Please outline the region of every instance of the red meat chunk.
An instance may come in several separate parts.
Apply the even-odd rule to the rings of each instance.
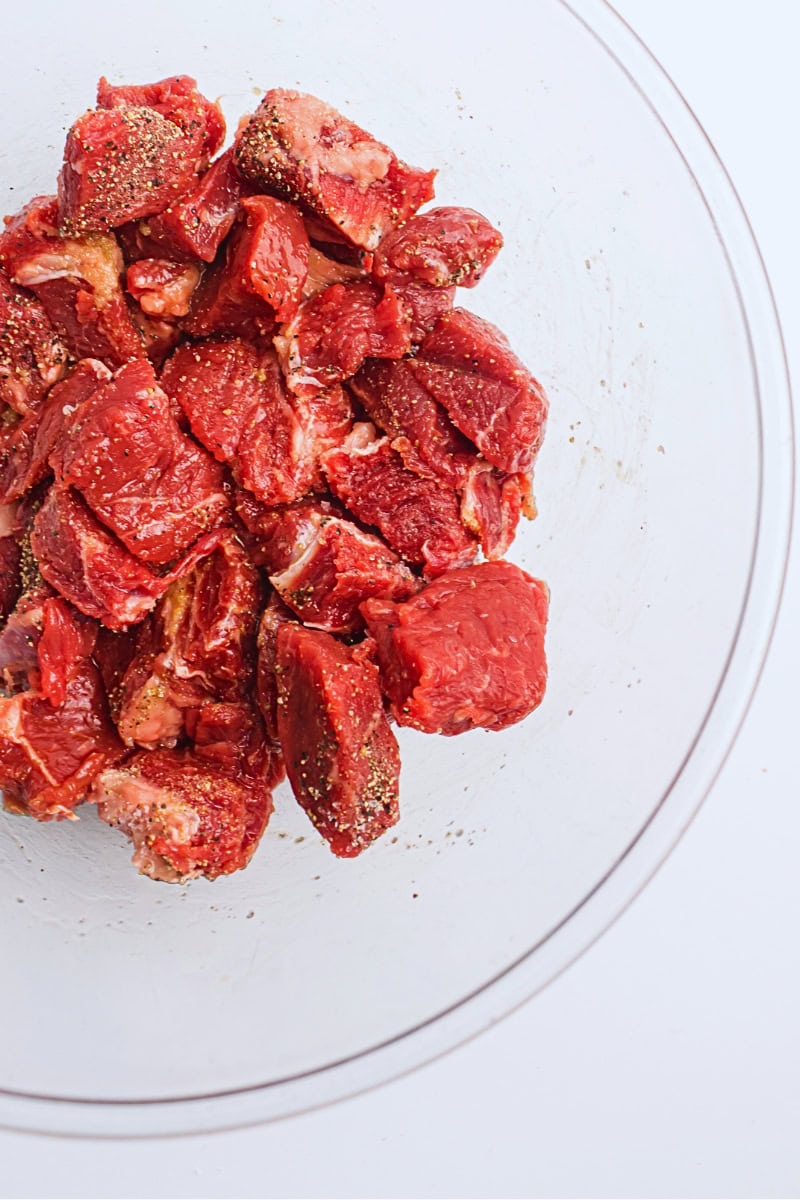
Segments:
[[[382,685],[397,723],[429,733],[456,734],[478,727],[497,731],[524,718],[542,702],[547,675],[544,641],[548,607],[548,588],[513,564],[500,561],[455,570],[434,581],[409,600],[401,603],[371,598],[361,606],[369,632],[375,641]]]
[[[166,575],[158,576],[128,551],[117,538],[102,526],[74,490],[54,485],[49,491],[33,522],[30,544],[43,578],[82,612],[99,620],[111,629],[119,630],[143,620],[173,581],[187,571],[216,544],[219,534],[215,530],[198,540],[187,555]]]
[[[122,682],[136,652],[141,626],[136,626],[120,631],[115,631],[99,625],[92,656],[101,674],[111,715],[116,725],[119,717],[122,695]]]
[[[417,579],[379,537],[362,531],[350,521],[310,511],[302,535],[296,536],[290,562],[279,572],[271,574],[270,581],[286,603],[306,625],[336,633],[349,633],[362,626],[358,605],[369,596],[382,596],[398,599],[409,597],[417,588]],[[297,511],[290,511],[283,517],[292,531],[297,529]],[[288,543],[290,537],[278,526],[274,535],[277,541]]]
[[[59,179],[59,226],[63,233],[73,235],[99,233],[159,212],[195,186],[197,174],[197,148],[176,124],[149,106],[126,106],[114,108],[89,110],[74,123],[67,134],[63,164]]]
[[[20,574],[21,550],[16,537],[12,536],[0,536],[0,622],[4,621],[13,610],[20,592],[21,582]]]
[[[297,544],[306,543],[312,537],[320,519],[324,517],[342,517],[346,515],[342,506],[330,498],[317,495],[308,495],[290,504],[268,507],[262,504],[249,492],[239,488],[234,500],[234,510],[247,531],[242,535],[251,559],[257,565],[265,568],[268,574],[279,572],[287,568],[294,560]]]
[[[148,316],[161,317],[183,317],[189,312],[191,298],[200,280],[201,270],[191,263],[179,263],[162,259],[141,259],[130,265],[126,273],[126,285],[129,292]]]
[[[195,157],[196,171],[204,170],[208,161],[220,148],[225,138],[226,126],[219,105],[210,101],[198,91],[196,81],[190,76],[180,75],[166,78],[151,84],[112,86],[104,76],[98,81],[97,104],[100,109],[143,107],[152,109],[179,128],[191,146]]]
[[[280,742],[278,728],[278,684],[276,672],[277,638],[280,627],[286,623],[296,623],[293,615],[280,598],[277,592],[271,591],[267,604],[260,619],[257,636],[257,655],[256,700],[265,725],[267,737],[277,756],[280,756]]]
[[[183,882],[201,876],[212,879],[244,868],[251,859],[272,812],[271,791],[265,782],[237,776],[209,763],[190,749],[137,751],[122,764],[104,771],[96,780],[91,796],[103,821],[124,831],[135,847],[133,862],[141,874],[166,882]]]
[[[256,626],[262,591],[259,575],[236,539],[227,534],[207,557],[168,589],[140,636],[135,656],[123,679],[118,724],[121,735],[128,745],[136,744],[149,748],[173,746],[183,730],[188,710],[200,708],[207,700],[243,701],[254,685],[256,654]]]
[[[119,757],[123,749],[109,718],[100,674],[89,659],[84,659],[71,675],[65,686],[63,702],[56,706],[38,690],[31,689],[10,697],[0,698],[0,788],[5,808],[23,812],[43,821],[73,817],[73,810],[84,797],[95,776],[107,765]]]
[[[384,712],[375,664],[325,633],[284,622],[277,632],[278,725],[288,777],[296,798],[337,857],[355,857],[398,820],[399,749]]]
[[[40,579],[30,579],[25,591],[19,595],[0,633],[0,679],[3,688],[9,695],[29,687],[39,688],[39,666],[38,647],[43,627],[45,602],[56,596],[52,589]],[[17,591],[21,590],[22,579]]]
[[[472,468],[466,480],[462,497],[461,514],[465,526],[474,532],[480,540],[483,553],[488,560],[501,559],[513,542],[520,516],[523,512],[531,520],[535,515],[535,507],[532,500],[530,475],[518,474],[507,475],[479,460]]]
[[[99,384],[111,378],[111,373],[97,360],[88,359],[80,361],[70,375],[53,387],[37,410],[0,434],[0,502],[7,502],[21,496],[44,478],[48,471],[48,461],[60,440],[69,414],[93,392]]]
[[[372,270],[377,279],[393,280],[396,272],[409,274],[419,281],[438,288],[451,286],[474,287],[497,256],[503,244],[502,235],[480,214],[471,209],[451,207],[438,207],[412,217],[401,227],[388,233],[376,250]]]
[[[39,407],[47,391],[63,374],[67,357],[65,348],[39,301],[9,281],[4,273],[0,271],[0,413],[4,413],[4,405],[24,418]],[[1,419],[6,422],[8,415],[6,411]]]
[[[370,358],[348,384],[370,419],[392,438],[404,440],[394,446],[401,452],[406,465],[420,474],[429,474],[452,487],[461,487],[476,459],[476,449],[453,425],[446,412],[417,380],[408,360],[393,362]]]
[[[38,197],[13,217],[6,219],[6,227],[0,236],[0,265],[16,283],[31,290],[40,301],[51,323],[76,358],[95,357],[113,367],[133,358],[142,358],[145,352],[141,336],[131,319],[120,284],[123,262],[119,246],[112,235],[95,235],[79,238],[61,237],[58,232],[57,201],[52,197]]]
[[[161,384],[188,417],[193,433],[216,458],[231,465],[235,479],[268,506],[289,502],[309,491],[319,477],[319,457],[349,431],[352,415],[350,401],[339,387],[318,395],[294,402],[286,389],[274,350],[237,339],[198,343],[180,347],[164,368]]]
[[[489,462],[503,471],[513,472],[529,470],[542,439],[547,412],[547,399],[542,388],[512,351],[504,335],[493,325],[462,309],[455,309],[440,319],[433,331],[427,336],[411,366],[418,380],[447,411],[454,424],[471,439]]]
[[[151,257],[196,258],[208,263],[212,263],[224,239],[232,228],[243,192],[243,185],[234,163],[232,150],[228,150],[210,166],[192,191],[137,227],[135,234],[128,234],[128,245],[132,246],[136,233],[147,245],[148,239],[152,244],[152,249],[134,257]]]
[[[423,204],[432,198],[434,172],[424,172],[399,161],[390,149],[334,109],[311,96],[280,88],[267,92],[257,110],[237,137],[236,156],[238,165],[245,177],[293,202],[298,203],[355,246],[373,251],[390,229],[408,219]]]
[[[424,565],[427,574],[434,575],[472,561],[478,549],[475,541],[462,525],[457,494],[434,480],[417,474],[408,468],[388,438],[376,439],[373,426],[360,423],[340,448],[329,451],[324,457],[323,462],[331,490],[360,522],[377,527],[389,543],[407,562]]]
[[[352,377],[367,357],[400,358],[410,350],[410,320],[404,307],[393,294],[372,283],[355,281],[349,284],[336,284],[303,302],[293,320],[283,327],[275,343],[290,389],[301,396]]]
[[[455,287],[438,288],[416,282],[411,278],[398,276],[386,285],[386,293],[391,292],[405,312],[410,323],[410,339],[415,346],[422,342],[435,326],[440,317],[452,310],[455,297]]]
[[[58,597],[48,597],[41,605],[41,633],[37,646],[37,655],[39,679],[38,688],[42,695],[54,706],[59,707],[65,703],[70,683],[80,671],[93,650],[98,630],[98,624],[75,610],[65,601]]]
[[[307,275],[309,244],[304,225],[298,211],[282,201],[269,196],[252,196],[241,201],[242,218],[226,242],[225,255],[207,273],[198,292],[186,328],[193,336],[204,336],[214,332],[273,333],[276,321],[288,320],[296,311]]]
[[[158,387],[151,365],[140,361],[121,368],[110,382],[101,386],[72,414],[60,454],[60,476],[63,483],[77,487],[97,517],[120,538],[130,551],[145,562],[166,563],[176,558],[203,532],[219,524],[229,508],[220,467],[178,427],[166,394]]]

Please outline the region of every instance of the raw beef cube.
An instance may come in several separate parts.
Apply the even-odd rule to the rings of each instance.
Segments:
[[[41,605],[41,633],[37,645],[38,672],[39,676],[38,690],[54,707],[65,703],[70,684],[92,653],[98,630],[97,623],[77,611],[60,597],[47,597]]]
[[[166,575],[158,576],[128,551],[118,539],[101,525],[74,490],[53,485],[34,519],[30,540],[31,549],[44,579],[82,612],[97,619],[113,630],[119,630],[143,620],[173,581],[187,571],[217,543],[219,531],[213,531],[198,540],[187,555]]]
[[[272,333],[276,321],[285,321],[295,313],[300,300],[307,273],[309,243],[301,217],[289,204],[269,196],[252,196],[241,201],[242,218],[231,234],[226,244],[224,257],[208,271],[198,291],[186,329],[194,336],[203,336],[213,332]]]
[[[265,739],[264,728],[260,713],[248,699],[235,702],[207,700],[198,708],[187,713],[187,731],[193,743],[195,753],[198,758],[215,766],[232,777],[264,782],[270,787],[275,785],[270,749]]]
[[[286,623],[277,632],[278,725],[287,773],[295,796],[337,857],[357,856],[398,819],[399,749],[385,715],[375,664],[325,633]]]
[[[73,236],[105,232],[118,226],[159,212],[195,186],[197,174],[196,148],[177,125],[149,107],[126,106],[118,108],[90,110],[78,119],[68,131],[58,187],[60,231]]]
[[[462,525],[457,493],[428,477],[422,477],[406,467],[401,456],[386,437],[376,440],[373,426],[360,423],[340,448],[331,450],[324,456],[323,464],[332,491],[359,521],[378,528],[392,548],[409,563],[424,565],[427,574],[432,575],[473,561],[477,550],[475,541]]]
[[[341,505],[327,497],[312,494],[290,504],[268,507],[262,504],[249,492],[239,488],[234,499],[234,510],[248,532],[242,534],[251,559],[257,565],[265,568],[268,574],[284,571],[293,562],[298,544],[309,542],[321,517],[344,517],[345,513]]]
[[[466,287],[475,286],[496,257],[503,244],[502,235],[480,214],[471,209],[451,207],[438,207],[412,217],[401,227],[388,233],[376,250],[372,270],[377,279],[393,280],[396,272],[406,273],[421,282],[439,288],[455,285]]]
[[[523,512],[530,520],[536,515],[532,499],[530,475],[520,474],[506,475],[479,459],[470,471],[462,494],[461,513],[463,523],[479,537],[483,553],[489,561],[502,558],[513,542],[520,516]]]
[[[455,287],[436,288],[404,277],[396,277],[390,284],[386,284],[386,294],[391,293],[404,310],[410,323],[410,337],[412,342],[416,347],[430,333],[441,316],[453,309],[455,295]]]
[[[181,346],[166,365],[162,374],[162,386],[179,404],[199,441],[221,462],[230,463],[236,480],[268,505],[295,499],[309,484],[299,477],[303,435],[299,419],[291,404],[274,351],[237,339]]]
[[[545,392],[512,351],[505,336],[493,325],[462,309],[455,309],[440,319],[433,331],[424,340],[411,366],[418,380],[447,411],[454,424],[471,439],[489,462],[503,471],[513,472],[529,470],[542,439],[547,412]]]
[[[200,280],[201,270],[192,264],[179,263],[162,259],[141,259],[130,265],[126,273],[126,289],[138,303],[144,313],[153,317],[183,317],[189,312],[191,298]]]
[[[404,439],[402,453],[406,464],[420,474],[430,474],[453,487],[462,487],[477,456],[475,447],[453,425],[446,412],[417,380],[408,360],[393,362],[370,358],[348,384],[370,419],[392,438]]]
[[[48,471],[48,461],[60,439],[69,414],[103,382],[111,378],[111,374],[99,360],[86,359],[79,362],[69,376],[54,386],[36,411],[0,433],[0,504],[20,497],[44,478]]]
[[[57,706],[34,688],[0,700],[0,787],[6,809],[27,814],[43,821],[73,817],[73,810],[84,797],[96,775],[121,755],[123,748],[109,719],[101,677],[91,660],[85,658],[66,683],[63,702]]]
[[[152,84],[112,86],[104,76],[98,81],[97,106],[104,109],[138,107],[151,108],[180,129],[191,146],[197,172],[204,170],[210,158],[220,149],[225,137],[225,122],[218,104],[211,102],[198,91],[196,82],[191,76],[181,75],[163,79]]]
[[[433,172],[424,172],[399,161],[390,149],[334,109],[314,97],[280,88],[267,91],[259,107],[237,137],[236,156],[241,173],[261,186],[299,204],[357,247],[373,251],[390,229],[408,219],[423,204],[433,197]]]
[[[137,751],[122,764],[105,771],[96,779],[91,796],[103,821],[124,831],[135,847],[133,862],[141,874],[166,882],[183,882],[201,876],[213,879],[245,867],[251,859],[273,809],[270,789],[263,781],[240,778],[208,763],[190,749]]]
[[[230,464],[235,479],[265,504],[276,505],[294,500],[320,481],[319,461],[322,454],[348,434],[353,416],[349,397],[338,387],[295,401],[288,393],[273,349],[235,339],[183,345],[163,368],[162,386],[178,402],[190,422],[193,433],[217,459]]]
[[[224,239],[231,230],[239,208],[243,185],[234,164],[232,150],[228,150],[208,168],[193,190],[180,199],[170,204],[165,210],[138,226],[138,233],[145,246],[150,238],[157,251],[156,256],[187,258],[196,258],[208,263],[212,263]],[[128,244],[133,247],[135,234],[128,235]],[[147,252],[134,257],[152,257],[152,252]]]
[[[370,282],[355,281],[349,284],[335,284],[302,303],[293,320],[281,329],[275,343],[290,389],[299,396],[313,392],[351,377],[367,357],[400,358],[410,350],[410,321],[406,310],[393,294]]]
[[[547,675],[544,641],[548,607],[548,588],[513,564],[500,561],[455,570],[434,581],[409,600],[399,603],[374,598],[361,605],[369,633],[375,639],[383,689],[397,723],[429,733],[456,734],[478,727],[497,731],[524,718],[542,702]]]
[[[101,674],[111,715],[116,725],[118,720],[122,696],[122,683],[127,670],[136,652],[141,626],[135,626],[125,630],[115,631],[99,625],[92,656]]]
[[[168,563],[182,553],[202,532],[219,524],[229,508],[220,467],[178,427],[166,395],[158,386],[150,363],[136,362],[121,368],[110,382],[99,387],[71,416],[60,455],[61,482],[77,487],[97,517],[114,532],[132,553],[146,562]]]
[[[0,413],[6,405],[23,418],[38,408],[49,388],[60,379],[64,371],[67,357],[66,350],[40,302],[33,296],[11,283],[4,273],[0,271]],[[7,412],[3,417],[4,422],[9,418]]]
[[[268,601],[260,619],[257,636],[257,655],[256,700],[264,722],[268,740],[275,751],[280,752],[280,742],[278,728],[278,686],[275,668],[277,655],[277,638],[280,627],[286,623],[296,623],[294,616],[280,598],[277,592],[271,591]]]
[[[19,594],[0,634],[0,679],[4,691],[9,694],[31,687],[39,687],[39,667],[38,646],[44,623],[44,608],[46,601],[56,597],[53,589],[40,578],[30,581],[26,589]]]
[[[54,197],[38,197],[13,217],[6,219],[6,227],[0,235],[0,264],[14,281],[34,292],[59,335],[76,358],[95,357],[113,367],[131,359],[145,356],[142,339],[129,314],[120,282],[123,265],[122,255],[113,235],[94,235],[79,239],[59,236],[57,203]]]
[[[270,581],[286,603],[305,625],[339,634],[352,632],[362,625],[358,604],[369,596],[381,596],[394,599],[406,598],[417,589],[417,579],[380,538],[362,531],[351,522],[334,517],[320,516],[309,522],[308,535],[296,540],[292,561],[281,571],[270,575]]]
[[[1,536],[0,541],[0,622],[4,621],[7,616],[12,612],[18,597],[21,583],[20,573],[21,549],[15,536]]]
[[[122,681],[119,729],[126,744],[153,748],[173,745],[183,731],[187,710],[201,708],[209,699],[241,702],[252,690],[255,676],[257,619],[263,593],[257,569],[249,562],[239,542],[227,533],[208,556],[170,587],[142,630],[134,657]]]

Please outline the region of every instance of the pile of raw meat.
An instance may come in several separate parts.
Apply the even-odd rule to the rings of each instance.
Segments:
[[[270,90],[221,156],[226,127],[218,108],[184,75],[145,86],[116,87],[101,78],[95,107],[69,129],[56,196],[39,196],[6,221],[0,236],[0,782],[6,808],[42,820],[69,818],[84,799],[133,840],[139,871],[166,881],[219,876],[247,865],[270,818],[273,788],[287,774],[295,796],[336,855],[356,856],[398,819],[399,752],[392,724],[448,735],[518,722],[540,703],[545,685],[546,587],[504,559],[521,514],[534,516],[530,474],[547,416],[544,392],[493,325],[454,304],[456,286],[474,287],[502,247],[501,236],[482,215],[465,208],[418,209],[433,198],[433,172],[411,168],[366,132],[314,97],[282,89]]]

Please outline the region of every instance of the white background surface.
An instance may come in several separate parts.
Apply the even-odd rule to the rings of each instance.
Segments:
[[[393,1085],[325,1111],[264,1128],[206,1138],[152,1143],[81,1143],[0,1133],[0,1193],[3,1197],[544,1196],[800,1196],[800,707],[797,696],[800,649],[800,559],[795,552],[777,637],[753,709],[723,774],[684,840],[637,902],[589,953],[531,1004],[465,1048]],[[702,121],[733,177],[754,225],[775,287],[796,380],[800,366],[800,174],[798,150],[800,4],[792,0],[679,0],[619,0],[618,7],[666,67]]]

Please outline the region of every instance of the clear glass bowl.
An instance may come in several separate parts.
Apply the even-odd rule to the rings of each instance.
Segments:
[[[730,746],[757,680],[779,599],[790,525],[792,476],[791,408],[780,331],[759,254],[730,182],[689,110],[645,48],[601,0],[540,0],[536,5],[459,5],[394,6],[308,2],[273,12],[262,2],[225,6],[142,3],[135,22],[91,5],[47,8],[48,38],[41,39],[42,9],[16,13],[14,46],[3,75],[6,209],[54,185],[63,127],[90,102],[98,74],[135,82],[182,70],[193,72],[234,118],[255,104],[254,85],[298,85],[341,106],[413,162],[440,166],[438,199],[475,206],[503,227],[506,251],[467,304],[498,323],[549,390],[553,411],[535,482],[541,516],[521,533],[511,556],[551,584],[550,688],[540,712],[504,734],[439,739],[403,733],[402,824],[359,861],[339,862],[330,855],[284,788],[261,849],[247,872],[216,883],[169,889],[135,876],[126,843],[86,811],[78,824],[43,827],[7,815],[0,818],[0,1026],[0,1125],[65,1133],[140,1135],[220,1128],[297,1112],[374,1085],[436,1056],[495,1021],[546,984],[602,931],[650,876],[692,817]]]

